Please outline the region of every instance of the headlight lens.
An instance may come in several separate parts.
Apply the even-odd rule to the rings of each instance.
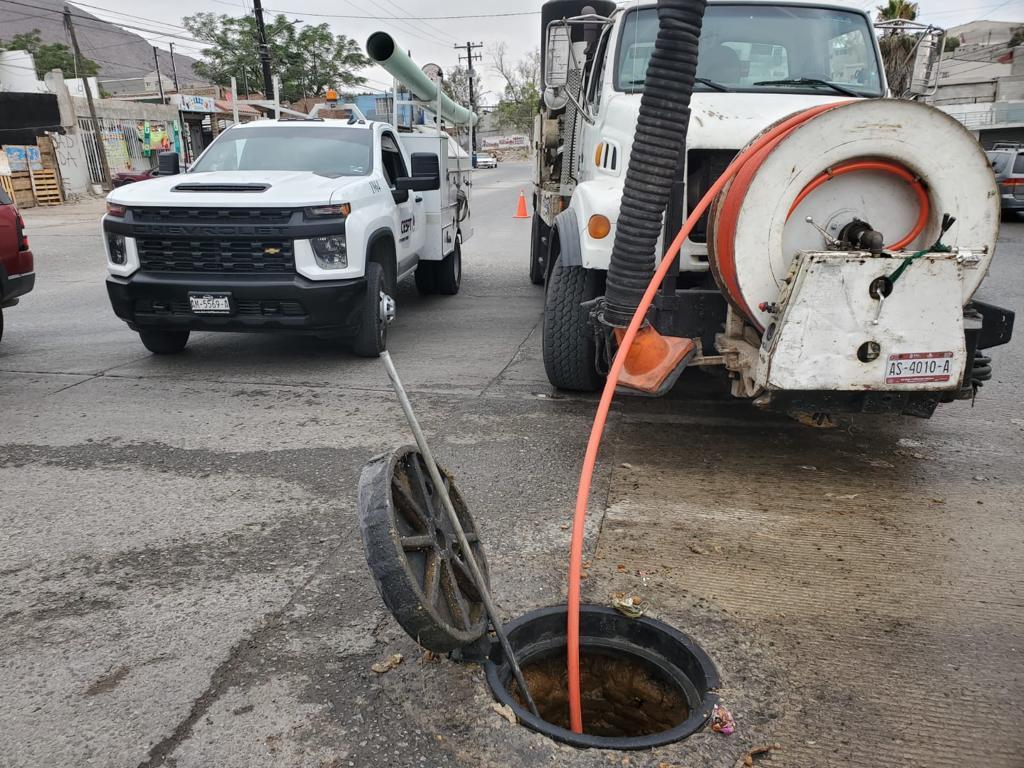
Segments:
[[[126,244],[124,235],[114,233],[108,233],[107,238],[108,252],[111,263],[120,266],[125,265],[127,259],[126,252]]]
[[[307,218],[326,218],[343,217],[349,215],[351,208],[349,203],[342,203],[344,204],[309,207],[305,209],[305,214]]]
[[[119,204],[107,202],[106,210],[108,214],[114,217],[123,218],[126,214],[126,207]]]
[[[346,240],[344,234],[335,234],[326,236],[313,238],[311,243],[317,265],[323,269],[343,269],[348,266]]]

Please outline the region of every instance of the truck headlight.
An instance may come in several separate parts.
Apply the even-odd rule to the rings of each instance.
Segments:
[[[107,246],[109,258],[112,264],[122,266],[126,264],[127,259],[126,244],[124,235],[115,233],[107,233]]]
[[[342,269],[347,268],[348,264],[345,234],[335,234],[312,238],[311,244],[315,259],[319,267],[323,269]]]

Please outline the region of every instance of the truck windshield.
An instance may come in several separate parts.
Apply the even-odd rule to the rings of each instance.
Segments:
[[[357,128],[279,125],[274,127],[243,127],[233,128],[218,138],[191,168],[190,173],[222,171],[303,171],[329,177],[367,175],[371,169],[371,131]]]
[[[708,5],[703,23],[698,58],[697,76],[705,81],[695,84],[695,90],[759,92],[788,91],[834,93],[863,96],[881,96],[881,81],[871,31],[864,15],[837,9],[781,5],[729,5]],[[621,28],[615,71],[616,90],[634,93],[641,91],[659,26],[656,8],[641,8],[627,13]]]

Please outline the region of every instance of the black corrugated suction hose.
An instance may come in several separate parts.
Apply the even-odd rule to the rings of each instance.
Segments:
[[[685,143],[698,56],[698,43],[707,0],[659,0],[657,8],[660,24],[655,46],[647,71],[636,130],[627,172],[607,279],[604,316],[606,322],[617,327],[627,327],[655,270],[655,251],[669,195]]]

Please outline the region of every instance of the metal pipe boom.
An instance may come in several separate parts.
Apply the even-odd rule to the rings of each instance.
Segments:
[[[390,34],[380,31],[372,34],[368,39],[366,45],[367,54],[373,61],[381,66],[400,82],[419,100],[433,105],[439,103],[442,118],[458,125],[476,125],[477,115],[468,109],[454,102],[442,90],[438,101],[438,86],[424,74],[416,64],[399,48]]]

